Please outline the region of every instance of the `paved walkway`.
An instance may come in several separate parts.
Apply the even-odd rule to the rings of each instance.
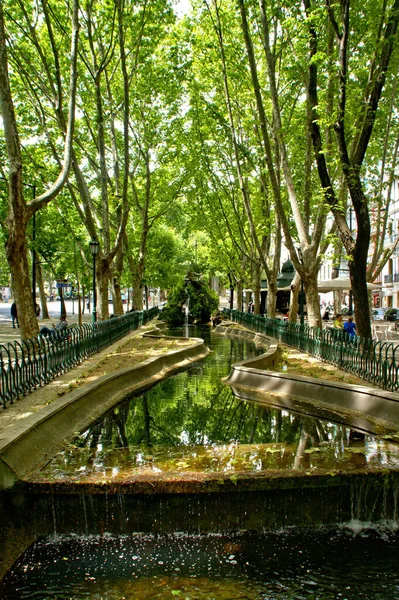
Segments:
[[[0,344],[4,344],[8,342],[12,342],[15,340],[21,340],[18,327],[13,328],[12,325],[11,316],[4,316],[4,314],[0,316]],[[43,319],[39,318],[39,327],[46,326],[51,328],[53,323],[56,324],[60,318],[56,316],[50,316],[50,319]],[[78,322],[78,314],[73,315],[68,315],[67,318],[68,325],[77,324]],[[87,323],[91,322],[92,318],[90,314],[84,314],[82,317],[82,322]]]

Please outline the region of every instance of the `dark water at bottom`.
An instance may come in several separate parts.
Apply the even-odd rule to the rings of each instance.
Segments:
[[[361,599],[392,600],[399,599],[399,539],[395,534],[383,535],[370,531],[355,535],[352,531],[338,529],[334,531],[290,531],[259,534],[190,536],[186,535],[159,535],[64,537],[39,541],[26,551],[0,586],[0,597],[4,599],[21,599],[30,598],[67,600],[93,599],[116,600],[131,599],[232,600],[244,599],[293,600],[350,600]]]

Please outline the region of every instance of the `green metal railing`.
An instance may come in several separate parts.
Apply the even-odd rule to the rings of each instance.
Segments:
[[[269,319],[262,316],[242,312],[235,310],[224,309],[224,313],[228,315],[230,320],[240,324],[253,331],[259,332],[274,338],[281,342],[304,351],[343,370],[350,372],[363,379],[386,390],[398,392],[399,386],[398,378],[399,364],[399,342],[394,342],[370,340],[355,336],[351,338],[346,332],[327,328],[323,329],[307,326],[303,326],[278,319]]]
[[[0,382],[1,388],[0,399],[4,408],[18,398],[48,383],[57,376],[67,371],[133,330],[137,329],[155,317],[158,313],[159,308],[155,307],[147,311],[140,311],[129,313],[119,317],[75,327],[68,328],[66,336],[49,336],[45,337],[40,335],[36,338],[4,344],[0,344]]]

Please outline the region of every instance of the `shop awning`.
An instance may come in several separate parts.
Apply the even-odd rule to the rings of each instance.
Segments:
[[[324,281],[318,281],[318,293],[325,293],[333,291],[343,291],[351,289],[351,283],[349,278],[337,278]],[[382,285],[378,284],[367,283],[367,288],[370,289],[380,288]],[[285,291],[289,291],[291,287],[287,287],[283,288]]]
[[[351,290],[351,283],[349,278],[337,278],[324,281],[318,281],[318,290],[320,293],[324,293],[332,291],[347,290]],[[367,283],[367,289],[373,289],[381,287],[381,285],[377,284]]]

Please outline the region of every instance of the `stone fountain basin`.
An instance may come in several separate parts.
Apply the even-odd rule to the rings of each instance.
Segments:
[[[104,497],[108,503],[121,502],[128,508],[129,531],[140,530],[150,531],[167,529],[171,531],[232,531],[294,525],[324,524],[353,519],[376,520],[386,519],[395,520],[399,477],[399,412],[398,395],[369,387],[328,382],[271,371],[266,369],[276,363],[277,341],[261,335],[231,327],[217,327],[216,333],[243,337],[264,346],[267,352],[257,358],[234,365],[225,382],[231,386],[235,395],[245,401],[267,404],[317,416],[326,416],[362,432],[367,432],[381,437],[381,443],[374,451],[367,450],[361,440],[354,443],[345,461],[338,462],[334,456],[312,453],[300,468],[288,461],[293,449],[275,444],[254,445],[257,451],[277,453],[272,467],[250,473],[237,469],[214,472],[202,472],[192,469],[137,472],[128,467],[117,472],[104,472],[100,479],[97,473],[64,474],[61,480],[38,470],[25,479],[24,494],[55,498],[61,503],[82,502],[82,498],[89,498],[101,511],[105,510]],[[151,525],[143,523],[142,505],[150,507],[159,517],[149,516]],[[159,515],[159,511],[168,515],[168,524]],[[247,448],[241,445],[234,452],[247,452]],[[382,454],[386,457],[383,461],[373,459]],[[225,453],[233,451],[226,446]],[[190,516],[194,509],[196,517]]]

